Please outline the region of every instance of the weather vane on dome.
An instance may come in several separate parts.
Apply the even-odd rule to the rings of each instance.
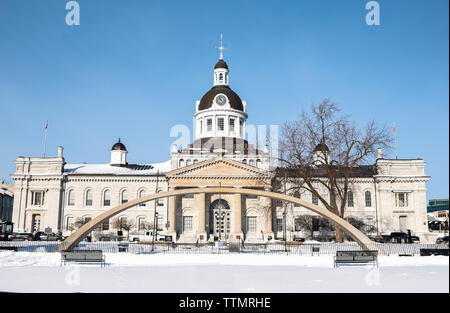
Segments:
[[[223,60],[223,50],[227,49],[223,46],[223,35],[221,32],[220,39],[221,37],[220,41],[220,45],[219,47],[215,47],[220,51],[220,60]]]

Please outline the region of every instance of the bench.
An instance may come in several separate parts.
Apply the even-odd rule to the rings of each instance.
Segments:
[[[449,249],[435,248],[424,248],[420,249],[420,256],[425,256],[438,255],[449,256]]]
[[[105,265],[105,257],[102,250],[78,250],[68,251],[66,250],[61,252],[61,265],[70,262],[97,263],[101,263],[101,266]]]
[[[362,264],[371,263],[376,264],[378,269],[378,251],[337,251],[334,260],[334,265],[335,269],[339,264]]]
[[[18,248],[15,246],[0,246],[0,250],[5,250],[18,251]]]

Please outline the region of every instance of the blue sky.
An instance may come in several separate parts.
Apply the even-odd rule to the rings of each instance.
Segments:
[[[0,152],[0,179],[10,180],[9,175],[14,172],[14,159],[18,156],[41,156],[43,149],[45,119],[49,119],[47,155],[56,155],[57,147],[62,144],[67,162],[109,163],[109,150],[119,136],[126,145],[129,163],[167,161],[171,143],[170,128],[178,123],[191,126],[196,102],[212,85],[212,70],[219,56],[215,49],[222,31],[226,45],[225,58],[230,68],[230,85],[248,104],[249,124],[280,125],[285,121],[293,119],[300,110],[329,97],[361,125],[372,119],[390,127],[396,121],[399,158],[422,158],[427,162],[426,173],[432,177],[428,184],[428,199],[448,197],[449,183],[449,88],[448,0],[423,1],[413,0],[378,1],[381,9],[381,26],[365,25],[365,0],[321,1],[230,0],[226,1],[204,0],[177,1],[173,0],[80,0],[80,26],[68,26],[65,22],[65,0],[0,0],[0,120],[3,131]]]

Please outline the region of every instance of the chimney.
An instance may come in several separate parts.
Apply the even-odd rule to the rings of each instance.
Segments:
[[[382,149],[380,148],[378,148],[377,151],[378,155],[378,159],[382,159],[383,157]]]
[[[58,148],[58,157],[61,158],[63,157],[63,148],[64,147],[60,146]]]

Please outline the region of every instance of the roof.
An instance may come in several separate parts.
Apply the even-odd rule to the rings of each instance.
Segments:
[[[351,167],[349,177],[352,178],[370,178],[377,174],[377,171],[375,167],[371,165],[359,165],[361,166]],[[321,165],[313,166],[308,168],[308,175],[311,177],[320,178],[324,178],[328,177],[327,166]],[[278,167],[275,172],[279,173],[284,174],[284,170],[285,172],[292,177],[299,176],[296,173],[296,169],[289,169],[282,167]]]
[[[326,151],[330,151],[328,147],[325,143],[320,143],[315,147],[314,152],[321,151],[321,152]]]
[[[213,104],[214,99],[218,94],[222,94],[226,95],[229,101],[231,108],[237,110],[244,111],[244,107],[242,101],[238,95],[228,86],[224,85],[218,85],[213,87],[204,95],[200,101],[198,108],[199,111],[211,108]]]
[[[222,59],[220,59],[216,64],[214,68],[215,69],[219,68],[223,68],[228,69],[227,63]]]
[[[118,150],[127,151],[127,150],[124,144],[122,143],[121,142],[119,137],[117,144],[116,142],[112,147],[111,150]]]
[[[125,175],[156,175],[159,169],[159,174],[163,174],[171,170],[171,160],[164,162],[160,163],[148,164],[130,164],[123,166],[119,167],[108,164],[66,164],[64,167],[64,174],[67,175]]]

